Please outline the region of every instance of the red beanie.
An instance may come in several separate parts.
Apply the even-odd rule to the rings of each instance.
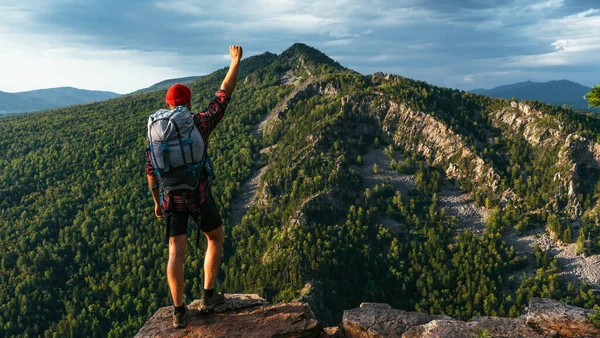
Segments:
[[[191,97],[191,90],[187,86],[180,84],[175,84],[169,88],[166,94],[166,103],[170,105],[177,106],[181,105],[189,101]]]

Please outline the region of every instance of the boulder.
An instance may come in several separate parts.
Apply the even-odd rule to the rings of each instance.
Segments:
[[[204,337],[208,338],[225,337],[263,338],[268,337],[317,337],[323,333],[323,329],[308,305],[304,303],[289,303],[273,305],[256,295],[226,295],[225,303],[215,308],[213,313],[204,313],[197,310],[198,301],[192,302],[189,307],[190,317],[187,327],[183,329],[176,329],[172,327],[172,306],[167,306],[158,310],[137,333],[136,337]]]
[[[527,323],[532,327],[539,331],[543,332],[547,335],[553,337],[600,337],[600,329],[594,326],[589,316],[596,311],[581,308],[567,304],[563,302],[550,299],[531,298],[528,310],[524,317]]]
[[[362,303],[358,309],[346,310],[343,314],[342,325],[346,336],[350,338],[388,338],[399,337],[411,327],[427,323],[435,319],[452,319],[446,316],[430,315],[424,313],[414,312],[409,312],[391,308],[389,304],[373,303]]]

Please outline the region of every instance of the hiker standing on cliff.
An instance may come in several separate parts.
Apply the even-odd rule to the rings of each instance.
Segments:
[[[166,103],[169,109],[160,110],[150,116],[148,126],[149,147],[146,153],[147,160],[146,171],[148,182],[155,205],[154,209],[156,217],[165,219],[169,249],[169,256],[167,270],[167,278],[174,305],[173,326],[180,329],[187,325],[187,308],[183,300],[184,284],[184,260],[187,244],[187,226],[190,215],[204,233],[208,242],[204,263],[204,293],[201,300],[200,309],[205,311],[212,310],[216,305],[224,302],[224,295],[214,291],[215,284],[222,256],[223,234],[222,220],[211,192],[209,178],[212,174],[212,164],[206,152],[210,134],[223,116],[237,82],[239,65],[243,52],[241,46],[230,46],[230,53],[232,60],[229,70],[215,96],[204,111],[191,114],[191,90],[186,86],[177,83],[167,90]]]

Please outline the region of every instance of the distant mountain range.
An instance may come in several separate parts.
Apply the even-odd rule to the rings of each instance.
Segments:
[[[549,104],[561,106],[565,104],[575,109],[579,110],[592,111],[593,109],[588,108],[588,102],[583,98],[592,88],[567,80],[558,80],[560,81],[538,82],[529,81],[506,85],[496,87],[492,89],[473,89],[470,92],[496,98],[503,98],[508,99],[515,98],[519,100],[537,100]]]
[[[0,91],[0,114],[19,113],[46,110],[80,104],[102,101],[120,96],[120,94],[104,91],[84,90],[71,87],[61,87],[57,88],[43,89],[12,93],[4,92]]]

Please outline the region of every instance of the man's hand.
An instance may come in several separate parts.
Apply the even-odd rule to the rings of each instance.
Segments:
[[[157,218],[162,219],[164,217],[163,214],[163,210],[161,206],[159,205],[155,205],[155,214]]]
[[[225,77],[221,86],[221,89],[225,91],[226,93],[231,94],[235,88],[238,76],[240,61],[242,57],[243,51],[241,46],[233,45],[230,48],[230,54],[232,58],[230,67],[228,72]]]
[[[242,57],[243,53],[243,50],[241,46],[233,45],[231,46],[230,47],[230,54],[233,60],[238,61],[240,61]]]

